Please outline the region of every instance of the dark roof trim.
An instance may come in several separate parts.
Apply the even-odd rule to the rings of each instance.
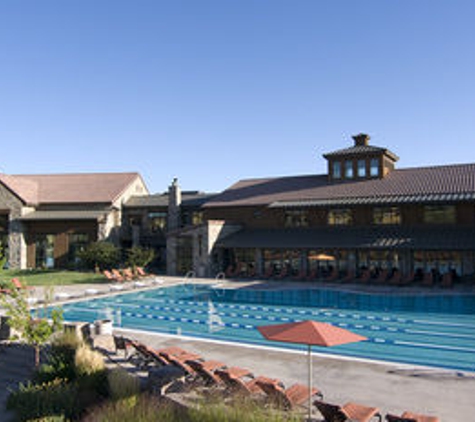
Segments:
[[[274,230],[266,229],[244,230],[228,236],[217,243],[218,247],[233,248],[299,249],[378,249],[441,250],[475,250],[475,229],[463,227],[458,228],[445,226],[439,227],[423,227],[375,226],[373,227],[324,227],[317,229],[286,229]]]
[[[108,214],[108,210],[63,210],[57,211],[43,210],[38,211],[34,211],[19,218],[19,220],[24,221],[41,221],[64,220],[94,220],[98,221],[104,217]]]

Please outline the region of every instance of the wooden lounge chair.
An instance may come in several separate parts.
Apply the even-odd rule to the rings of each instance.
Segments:
[[[323,398],[322,393],[316,388],[309,389],[309,387],[305,385],[297,383],[286,389],[282,383],[274,381],[270,382],[267,380],[257,380],[256,383],[265,393],[271,403],[285,409],[290,410],[297,406],[301,405],[309,401],[309,397],[316,396]]]
[[[343,422],[347,421],[356,422],[368,422],[374,417],[381,422],[382,418],[378,408],[372,407],[350,402],[342,406],[332,404],[317,400],[313,403],[323,416],[325,422]]]
[[[227,393],[235,395],[245,396],[249,397],[258,394],[263,392],[257,383],[260,380],[264,380],[264,377],[254,378],[251,376],[250,380],[245,380],[244,377],[240,377],[235,375],[232,370],[226,369],[218,369],[214,372],[218,378],[222,380],[227,389]]]
[[[419,414],[414,413],[406,411],[400,416],[389,414],[386,415],[385,418],[387,422],[440,422],[439,418],[434,416],[430,416]]]
[[[385,284],[387,280],[388,276],[388,270],[385,269],[380,271],[377,277],[374,281],[375,283],[380,284]]]
[[[223,362],[213,360],[203,361],[196,361],[191,360],[186,362],[190,367],[194,369],[196,373],[204,382],[205,386],[210,387],[217,386],[222,384],[222,379],[216,375],[215,370],[225,370],[226,366]]]
[[[348,283],[354,281],[356,279],[356,275],[354,271],[350,270],[348,270],[347,275],[343,278],[342,278],[341,282],[344,283]]]
[[[442,279],[440,285],[440,287],[445,288],[452,288],[453,286],[453,276],[452,272],[448,272],[443,274]]]
[[[315,268],[311,270],[310,274],[303,278],[306,279],[308,281],[313,281],[317,279],[318,277],[318,270],[319,269]]]
[[[291,277],[293,281],[294,280],[305,280],[307,278],[306,273],[302,268],[297,274]],[[309,279],[312,280],[312,279],[313,278]]]
[[[393,275],[389,278],[388,283],[388,284],[393,285],[400,285],[402,282],[402,275],[400,271],[398,270],[394,270]]]
[[[111,270],[117,272],[112,272],[108,270],[103,270],[103,274],[106,278],[108,280],[111,282],[123,282],[124,280],[124,279],[118,270]]]
[[[434,285],[434,276],[432,272],[425,272],[423,278],[422,282],[422,286],[431,287]]]
[[[11,281],[11,282],[16,290],[34,290],[34,287],[22,284],[20,280],[16,278],[12,278]]]
[[[122,276],[128,281],[134,280],[135,278],[135,277],[131,269],[130,268],[126,268],[122,270]]]
[[[331,273],[325,278],[326,279],[324,280],[329,282],[338,280],[339,276],[339,274],[338,270],[334,269],[333,269]]]
[[[123,282],[125,280],[124,278],[118,269],[112,269],[111,271],[114,279],[119,282]]]
[[[371,277],[371,272],[368,270],[364,270],[361,274],[359,278],[356,279],[357,282],[362,283],[367,283],[370,281]]]

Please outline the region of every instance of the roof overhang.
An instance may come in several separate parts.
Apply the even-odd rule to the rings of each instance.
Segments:
[[[27,214],[19,218],[20,220],[25,221],[47,221],[70,220],[92,220],[97,221],[102,219],[108,214],[108,210],[53,210],[38,210]]]
[[[395,249],[424,250],[475,250],[475,229],[464,227],[410,227],[388,226],[358,227],[327,227],[311,229],[282,229],[278,230],[266,229],[247,229],[228,236],[218,241],[216,246],[228,248],[252,248],[289,249]]]

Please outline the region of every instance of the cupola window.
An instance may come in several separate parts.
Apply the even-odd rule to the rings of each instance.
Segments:
[[[351,161],[345,161],[345,178],[349,178],[347,179],[353,178],[354,174],[353,171],[353,162]]]

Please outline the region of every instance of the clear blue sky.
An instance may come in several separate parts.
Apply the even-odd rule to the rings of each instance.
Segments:
[[[175,176],[183,188],[217,192],[242,178],[321,173],[326,171],[323,153],[352,145],[351,135],[361,132],[370,133],[372,144],[387,147],[401,157],[398,167],[475,162],[475,1],[469,0],[214,0],[147,0],[0,0],[0,171],[11,174],[110,171],[140,171],[152,192],[163,192]]]

